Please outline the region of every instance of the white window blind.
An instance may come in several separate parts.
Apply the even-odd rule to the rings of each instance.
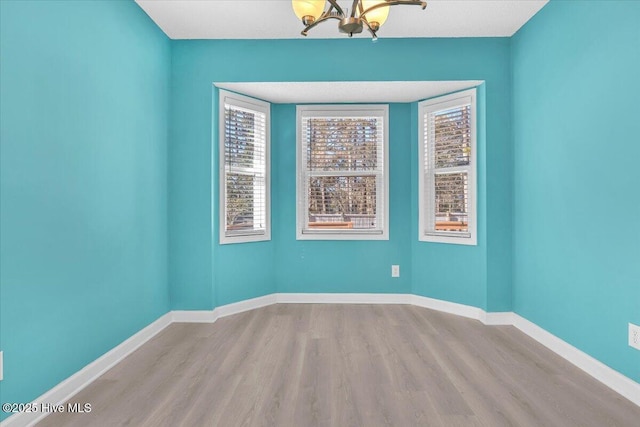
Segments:
[[[386,239],[386,192],[387,184],[386,161],[387,106],[359,106],[348,109],[344,106],[323,106],[319,107],[299,107],[299,114],[299,202],[298,235],[309,236],[340,236],[376,235]]]
[[[221,169],[221,234],[221,243],[226,243],[257,240],[269,240],[269,178],[268,173],[269,123],[269,105],[260,101],[221,91],[221,155],[220,159]]]
[[[421,226],[421,240],[455,243],[475,244],[475,112],[475,89],[423,102],[421,106],[422,131],[420,148],[421,172]]]

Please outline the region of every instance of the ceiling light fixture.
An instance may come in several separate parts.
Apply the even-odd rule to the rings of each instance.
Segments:
[[[335,0],[291,0],[295,15],[306,25],[301,34],[307,36],[308,31],[320,23],[332,19],[340,20],[338,27],[340,32],[345,33],[351,38],[354,34],[361,33],[364,27],[371,33],[374,42],[377,38],[377,32],[388,16],[390,6],[401,5],[419,5],[424,10],[427,5],[425,1],[402,0],[353,0],[352,8],[350,15],[347,9],[342,9]],[[325,11],[325,3],[329,2],[329,8]]]

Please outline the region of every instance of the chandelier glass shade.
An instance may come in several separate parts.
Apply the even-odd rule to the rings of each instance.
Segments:
[[[390,6],[401,5],[418,5],[424,10],[427,2],[416,0],[353,0],[351,11],[344,9],[334,0],[292,0],[293,11],[305,27],[301,33],[305,37],[309,31],[320,23],[332,19],[339,20],[338,30],[350,37],[354,34],[361,33],[365,27],[371,33],[373,40],[377,39],[377,32],[388,18]],[[326,3],[330,4],[325,10]]]

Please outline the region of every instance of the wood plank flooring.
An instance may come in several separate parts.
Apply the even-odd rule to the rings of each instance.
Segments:
[[[215,324],[173,324],[73,398],[71,402],[93,404],[89,414],[53,414],[43,420],[38,426],[197,426],[598,426],[640,426],[640,408],[617,394],[511,326],[485,326],[476,321],[408,305],[331,305],[279,304],[219,319]]]

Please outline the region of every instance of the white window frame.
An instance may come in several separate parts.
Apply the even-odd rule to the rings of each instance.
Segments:
[[[389,106],[385,104],[359,104],[357,105],[298,105],[296,117],[296,187],[297,213],[296,236],[297,240],[389,240],[389,152],[388,148],[389,142]],[[383,153],[382,190],[377,192],[376,209],[381,209],[382,215],[382,230],[362,230],[344,229],[303,231],[308,219],[308,207],[306,191],[306,155],[303,149],[304,139],[302,121],[303,117],[358,117],[371,115],[382,116],[384,129]]]
[[[423,101],[418,104],[419,140],[419,177],[418,181],[419,201],[419,241],[477,246],[477,121],[476,88],[463,91]],[[425,119],[425,115],[430,113],[448,109],[456,106],[471,104],[471,153],[469,166],[446,168],[447,172],[466,171],[468,175],[468,204],[469,208],[468,217],[468,236],[455,235],[459,232],[427,232],[427,216],[435,216],[434,207],[431,198],[426,197],[426,191],[436,191],[432,189],[427,189],[426,179],[428,174],[435,174],[435,169],[426,170],[425,163]],[[430,219],[435,222],[435,217]]]
[[[267,241],[271,240],[271,200],[270,189],[271,185],[270,170],[270,103],[224,90],[219,90],[219,137],[218,141],[219,157],[219,238],[220,244],[228,244]],[[265,184],[266,188],[265,201],[265,218],[266,224],[264,232],[254,230],[250,230],[243,234],[226,235],[226,185],[225,146],[224,142],[225,134],[225,104],[260,112],[265,114]]]

